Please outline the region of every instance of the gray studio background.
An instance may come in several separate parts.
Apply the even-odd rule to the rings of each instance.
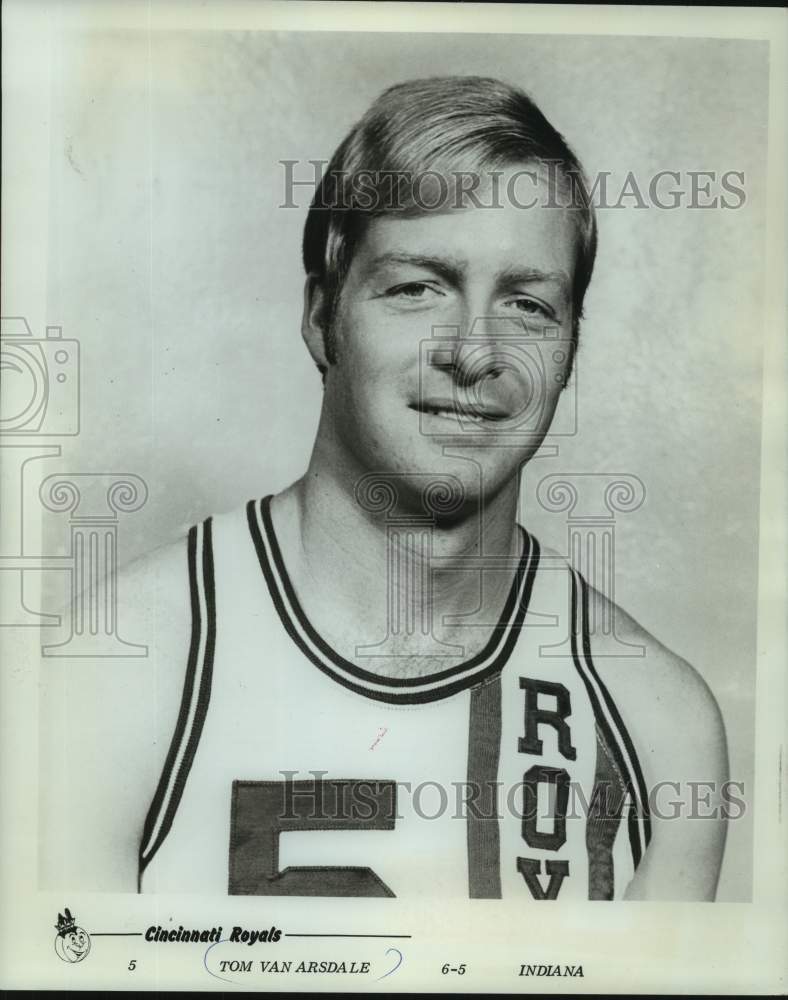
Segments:
[[[62,459],[39,462],[39,472],[133,472],[146,479],[148,504],[119,523],[119,551],[122,564],[178,536],[194,521],[287,485],[306,465],[320,407],[320,381],[299,339],[301,297],[300,238],[306,208],[279,209],[284,197],[282,159],[325,159],[383,86],[415,76],[449,73],[498,75],[525,88],[572,144],[591,174],[609,169],[621,182],[629,169],[642,179],[662,170],[743,170],[748,202],[738,210],[600,210],[600,251],[587,303],[578,362],[578,433],[561,444],[559,458],[534,460],[533,481],[552,472],[622,472],[640,477],[648,492],[643,508],[616,520],[616,597],[639,621],[701,671],[722,704],[729,736],[732,778],[745,782],[751,813],[731,825],[719,899],[747,900],[751,890],[753,746],[760,433],[761,321],[768,50],[763,43],[676,39],[429,35],[182,33],[131,33],[64,36],[53,48],[47,315],[21,302],[13,310],[37,324],[56,324],[81,344],[81,434],[64,444]],[[523,504],[528,527],[547,545],[566,551],[566,515],[543,511],[534,499],[528,472]],[[48,551],[68,546],[67,515],[46,515]]]

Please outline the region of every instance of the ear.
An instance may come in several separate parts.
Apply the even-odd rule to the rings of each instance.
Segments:
[[[309,274],[306,279],[304,290],[304,303],[301,330],[303,339],[311,356],[318,368],[324,371],[329,365],[326,348],[326,338],[328,334],[328,326],[325,291],[316,274]]]
[[[569,360],[565,371],[562,388],[562,391],[566,389],[570,383],[575,369],[575,362],[579,344],[579,333],[580,321],[577,317],[572,324],[572,333],[569,348]]]

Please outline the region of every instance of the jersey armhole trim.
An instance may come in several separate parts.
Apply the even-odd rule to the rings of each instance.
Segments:
[[[144,824],[139,853],[137,891],[141,892],[143,873],[169,833],[182,797],[202,731],[210,699],[216,631],[215,590],[212,537],[212,518],[192,527],[188,533],[187,548],[191,612],[191,637],[181,703],[173,737],[159,782]]]
[[[570,567],[571,601],[571,644],[574,663],[586,687],[598,725],[626,788],[629,803],[626,809],[629,838],[634,868],[638,866],[651,838],[651,825],[646,788],[638,758],[628,732],[613,700],[593,664],[588,627],[588,590],[586,582],[580,573]]]

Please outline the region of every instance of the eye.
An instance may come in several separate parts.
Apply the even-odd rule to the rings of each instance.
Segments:
[[[433,297],[441,294],[437,289],[424,282],[409,282],[394,286],[386,290],[384,294],[387,299],[409,304],[420,304],[428,302]]]
[[[518,298],[509,301],[518,311],[527,315],[541,317],[548,319],[554,319],[554,313],[548,306],[536,300],[529,298]]]

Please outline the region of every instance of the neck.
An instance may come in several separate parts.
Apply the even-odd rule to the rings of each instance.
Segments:
[[[441,670],[465,659],[483,647],[508,595],[521,549],[521,534],[516,524],[517,482],[513,480],[494,497],[466,505],[449,518],[428,515],[421,504],[419,485],[395,477],[366,480],[368,489],[355,488],[364,474],[316,448],[306,474],[272,502],[272,516],[292,582],[308,616],[318,630],[343,656],[380,673],[424,673]],[[372,655],[380,642],[380,657]],[[367,651],[358,658],[360,647]]]

